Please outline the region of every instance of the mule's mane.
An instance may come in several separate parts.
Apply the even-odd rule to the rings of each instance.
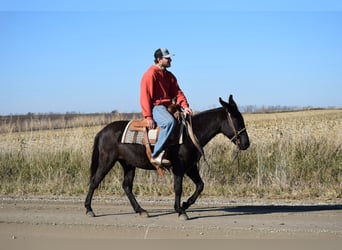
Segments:
[[[193,130],[197,137],[202,147],[214,136],[219,132],[220,123],[219,120],[222,120],[224,111],[223,107],[218,107],[220,108],[209,109],[211,110],[206,110],[194,115],[192,118],[193,124],[192,122],[193,128]]]
[[[216,108],[203,111],[194,115],[193,118],[195,119],[199,117],[205,117],[209,115],[209,117],[212,113],[216,113],[224,108],[220,107],[218,108]]]

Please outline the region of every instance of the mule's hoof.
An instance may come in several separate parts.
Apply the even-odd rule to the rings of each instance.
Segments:
[[[146,211],[143,211],[139,212],[140,217],[144,218],[148,218],[149,216],[148,212]]]
[[[92,217],[96,217],[95,213],[92,211],[87,211],[86,214],[87,216]]]
[[[189,219],[189,218],[186,213],[183,213],[179,215],[178,218],[180,220],[185,221]]]

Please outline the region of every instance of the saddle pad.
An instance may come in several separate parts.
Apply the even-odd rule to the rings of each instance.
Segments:
[[[124,131],[121,141],[121,143],[132,143],[143,144],[150,143],[150,145],[155,145],[156,142],[158,137],[159,131],[159,127],[155,128],[157,129],[152,129],[148,130],[147,127],[147,122],[144,120],[131,120],[127,125]],[[148,138],[148,142],[147,140],[146,138]]]

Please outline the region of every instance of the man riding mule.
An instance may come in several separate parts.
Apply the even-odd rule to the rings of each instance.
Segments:
[[[208,142],[218,134],[222,133],[234,143],[239,150],[246,150],[250,144],[243,118],[231,94],[227,102],[219,98],[221,107],[204,111],[190,117],[192,122],[191,126],[186,125],[187,129],[182,142],[167,146],[168,159],[163,158],[165,144],[169,138],[177,124],[176,120],[168,110],[168,106],[172,103],[173,99],[182,108],[184,113],[192,116],[192,111],[173,74],[166,69],[171,66],[171,55],[167,49],[158,49],[155,53],[155,65],[151,66],[144,75],[141,81],[140,101],[144,118],[143,122],[133,123],[127,120],[114,121],[103,128],[95,136],[91,161],[89,187],[88,193],[84,203],[87,215],[95,217],[91,204],[94,193],[104,178],[117,162],[123,167],[124,177],[122,186],[135,212],[148,217],[147,211],[142,208],[136,199],[133,190],[133,185],[136,169],[155,170],[161,165],[172,165],[171,171],[174,177],[174,189],[175,197],[174,208],[180,218],[187,219],[186,211],[197,199],[203,190],[204,184],[199,172],[198,165],[199,160],[204,154],[202,149]],[[145,137],[145,143],[128,142],[124,140],[126,133],[132,123],[134,128],[140,127],[144,131],[153,129],[157,124],[160,129],[159,137],[156,141],[153,153],[149,152],[149,139]],[[186,174],[195,185],[195,191],[186,201],[181,202],[183,190],[183,179]],[[135,132],[133,137],[138,137]]]
[[[146,155],[146,148],[144,145],[135,143],[122,143],[121,140],[129,122],[128,120],[119,120],[109,124],[99,131],[95,137],[94,141],[90,172],[89,190],[85,202],[85,206],[87,215],[94,217],[95,215],[91,206],[92,199],[95,191],[106,175],[118,161],[124,170],[124,178],[122,186],[135,212],[143,216],[148,216],[147,211],[142,208],[137,201],[133,192],[133,185],[136,169],[137,168],[148,170],[156,170]],[[202,155],[194,143],[190,136],[185,136],[182,144],[178,144],[168,147],[168,156],[172,166],[171,170],[174,177],[174,187],[175,199],[174,208],[180,218],[187,219],[186,211],[197,199],[203,190],[204,184],[199,172],[198,163]],[[224,134],[227,137],[236,145],[239,150],[246,150],[250,144],[243,118],[237,107],[237,106],[231,94],[228,103],[219,98],[221,107],[204,111],[192,116],[192,127],[193,133],[196,137],[199,145],[202,149],[213,138],[220,133]],[[181,199],[183,191],[183,180],[185,174],[194,182],[196,188],[194,192],[187,200],[182,203]]]
[[[176,77],[169,71],[166,69],[171,66],[172,56],[166,48],[158,48],[154,54],[154,64],[146,71],[141,80],[140,95],[140,102],[142,110],[142,113],[147,122],[147,127],[152,130],[156,125],[160,127],[160,132],[150,160],[153,165],[157,168],[160,166],[170,166],[170,161],[164,157],[164,146],[176,126],[176,121],[168,110],[168,106],[172,104],[173,101],[183,109],[186,114],[192,115],[192,111],[189,107],[189,105],[185,96],[178,84]]]

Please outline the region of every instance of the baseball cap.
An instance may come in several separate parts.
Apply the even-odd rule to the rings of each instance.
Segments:
[[[165,58],[169,58],[175,55],[173,54],[169,54],[171,53],[167,50],[169,49],[164,48],[160,48],[156,50],[154,54],[154,57],[157,58],[161,58],[161,57]]]

